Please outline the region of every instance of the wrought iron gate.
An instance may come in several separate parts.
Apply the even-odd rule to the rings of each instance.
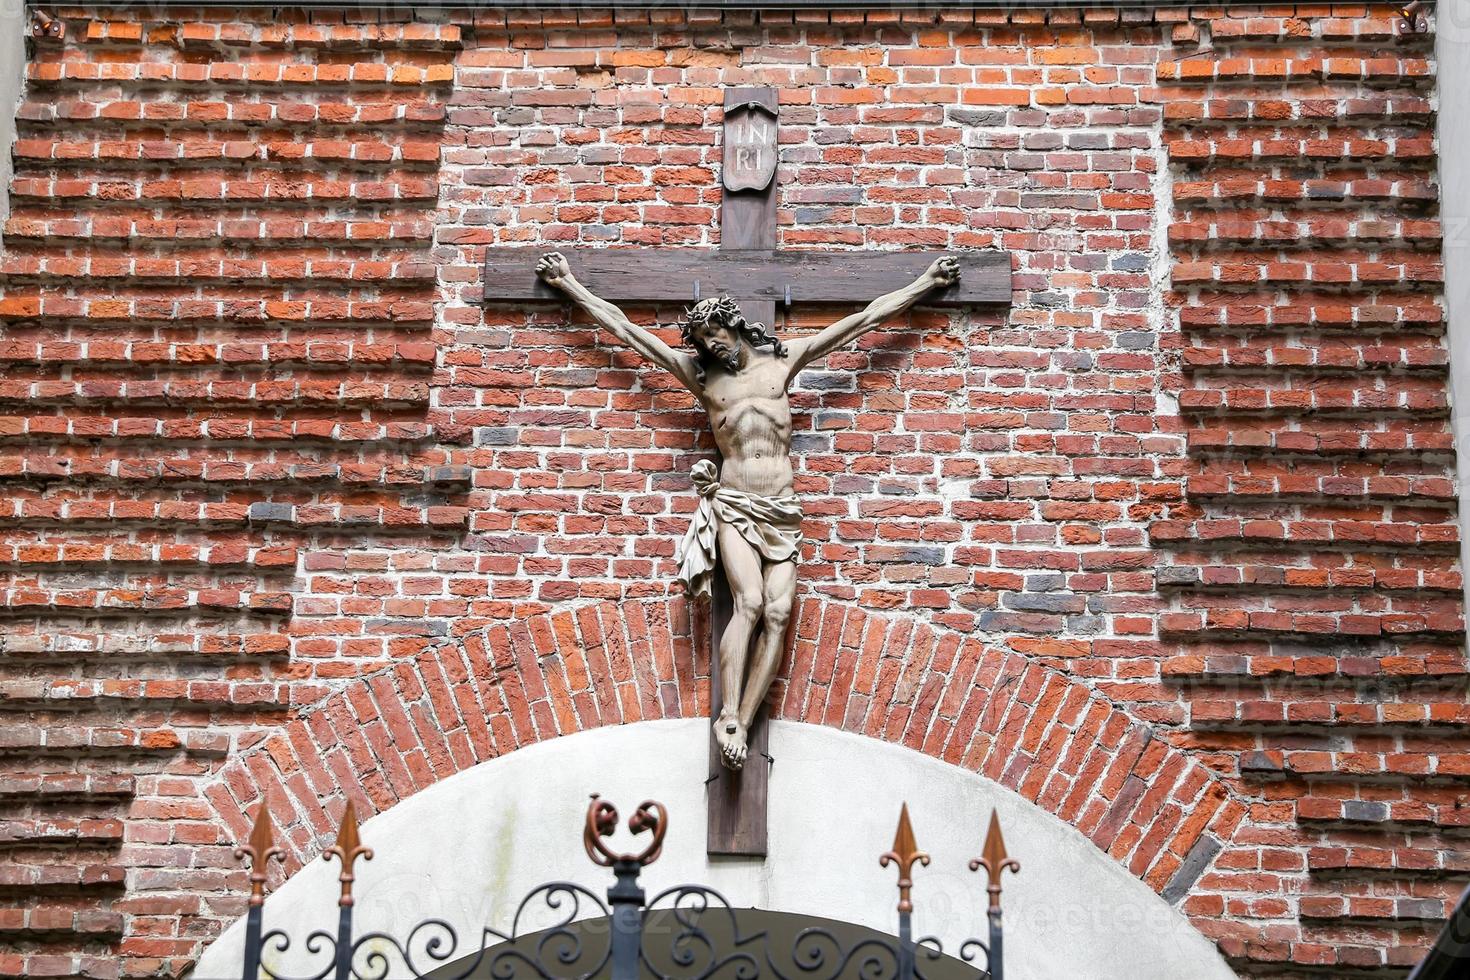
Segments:
[[[742,934],[735,910],[716,890],[697,884],[677,885],[648,898],[639,880],[642,870],[659,858],[670,820],[663,805],[644,801],[626,822],[633,835],[651,835],[647,846],[639,853],[617,853],[607,845],[620,820],[614,805],[594,796],[586,814],[582,843],[590,860],[614,873],[606,898],[566,880],[539,885],[521,900],[508,933],[484,926],[476,943],[463,948],[452,924],[439,918],[424,919],[399,938],[381,932],[353,935],[355,864],[373,854],[360,843],[353,807],[348,806],[335,844],[322,856],[341,862],[338,928],[335,932],[310,932],[298,954],[313,964],[305,972],[285,973],[281,965],[294,940],[282,929],[264,930],[266,864],[284,853],[275,846],[267,808],[262,804],[248,842],[235,855],[250,860],[250,892],[242,970],[242,980],[383,980],[392,976],[442,980],[541,978],[549,980],[591,980],[609,975],[613,980],[754,980],[758,977],[825,980],[854,976],[867,980],[914,980],[945,955],[936,937],[913,938],[913,867],[928,865],[931,857],[916,846],[906,806],[902,808],[893,848],[879,857],[881,866],[897,866],[898,936],[869,936],[849,942],[822,925],[802,929],[786,949],[775,949],[767,932]],[[960,960],[973,966],[977,980],[1003,980],[1001,877],[1005,870],[1019,871],[1019,863],[1007,856],[997,817],[993,813],[982,855],[968,863],[970,870],[986,872],[988,899],[986,938],[966,940],[957,951]],[[521,931],[532,911],[549,912],[553,921]],[[587,921],[606,921],[605,930],[586,930]]]

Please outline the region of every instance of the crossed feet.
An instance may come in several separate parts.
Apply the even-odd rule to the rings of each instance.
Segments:
[[[743,768],[747,752],[747,734],[745,726],[740,723],[736,712],[727,710],[722,712],[714,724],[714,736],[721,749],[722,761],[726,767],[737,771]]]

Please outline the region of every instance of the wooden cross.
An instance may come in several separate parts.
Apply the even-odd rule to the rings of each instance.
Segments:
[[[771,88],[730,88],[725,92],[722,185],[721,241],[720,250],[635,248],[562,249],[575,276],[602,298],[614,303],[684,303],[727,294],[738,300],[745,318],[774,327],[777,305],[805,302],[860,304],[911,283],[942,253],[905,251],[781,251],[776,249],[776,211],[777,91]],[[709,757],[707,851],[712,855],[765,856],[767,837],[768,734],[763,711],[750,732],[748,762],[738,773],[723,766],[712,736]],[[486,302],[564,301],[562,294],[538,280],[534,266],[550,247],[486,249],[483,297]],[[962,270],[958,284],[925,296],[923,305],[1009,304],[1011,297],[1011,260],[1004,251],[953,253]],[[723,705],[718,658],[720,640],[732,614],[732,599],[724,575],[715,574],[711,612],[711,717],[717,717]]]

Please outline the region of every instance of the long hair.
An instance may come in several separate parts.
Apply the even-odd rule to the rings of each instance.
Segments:
[[[697,327],[711,322],[724,324],[737,332],[743,341],[754,347],[771,347],[775,355],[783,359],[787,357],[787,348],[763,323],[749,321],[743,316],[737,303],[727,295],[712,299],[704,300],[685,310],[685,318],[680,328],[683,341],[697,351],[700,368],[699,380],[703,380],[705,362],[714,356],[695,337]]]

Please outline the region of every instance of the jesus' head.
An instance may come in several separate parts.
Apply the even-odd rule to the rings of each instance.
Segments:
[[[750,322],[743,316],[737,303],[727,295],[716,298],[702,300],[686,311],[686,319],[681,325],[682,338],[696,350],[702,368],[711,362],[718,363],[733,374],[740,369],[742,345],[748,344],[753,347],[770,346],[778,357],[786,357],[786,348],[763,324]]]

